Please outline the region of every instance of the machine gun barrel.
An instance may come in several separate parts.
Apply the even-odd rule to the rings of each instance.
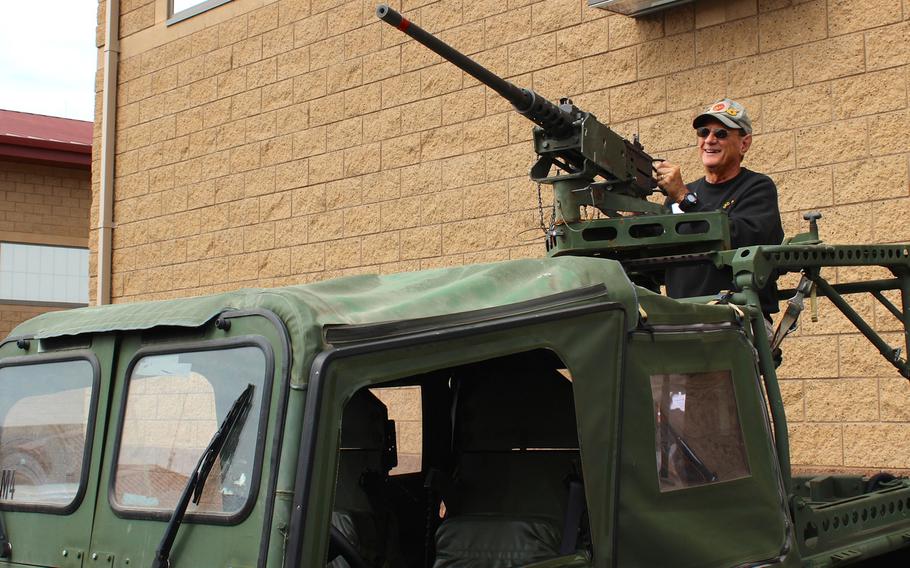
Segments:
[[[489,87],[511,103],[517,111],[545,130],[550,136],[561,136],[569,134],[572,130],[573,117],[555,104],[531,90],[519,87],[500,77],[418,26],[387,5],[382,4],[377,7],[376,13],[378,18],[391,25],[458,67],[485,85]]]

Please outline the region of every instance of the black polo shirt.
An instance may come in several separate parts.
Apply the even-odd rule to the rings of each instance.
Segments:
[[[730,224],[732,248],[765,244],[770,245],[780,245],[784,237],[778,204],[777,188],[769,177],[743,168],[737,176],[720,184],[711,184],[703,178],[686,185],[698,197],[698,203],[688,212],[704,212],[720,210],[728,214]],[[713,295],[721,291],[734,289],[732,270],[728,267],[719,270],[712,264],[701,263],[690,265],[673,267],[666,269],[666,287],[668,296],[676,298]],[[763,313],[766,315],[778,312],[776,277],[759,291]]]

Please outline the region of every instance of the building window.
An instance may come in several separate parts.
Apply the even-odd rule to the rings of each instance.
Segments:
[[[0,300],[49,303],[88,304],[88,261],[89,253],[88,249],[53,246],[6,243],[0,243]]]
[[[231,1],[232,0],[169,0],[169,17],[165,25],[171,25]]]

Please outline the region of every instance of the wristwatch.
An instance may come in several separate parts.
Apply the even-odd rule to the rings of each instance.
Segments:
[[[681,201],[678,203],[679,207],[683,212],[687,212],[693,210],[697,206],[699,202],[697,197],[695,193],[691,192],[687,192],[683,197]]]

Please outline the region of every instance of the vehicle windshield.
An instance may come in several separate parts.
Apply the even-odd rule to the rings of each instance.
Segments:
[[[249,384],[254,384],[254,393],[248,415],[232,447],[225,448],[213,465],[199,503],[188,507],[188,513],[201,513],[231,515],[240,511],[248,499],[253,480],[257,440],[266,372],[266,356],[258,347],[246,346],[235,348],[150,355],[140,358],[133,367],[128,386],[128,393],[115,475],[113,501],[120,510],[173,511],[188,480],[204,450],[240,392]]]
[[[0,501],[5,503],[64,507],[72,503],[79,493],[85,456],[86,436],[92,404],[94,376],[93,366],[86,360],[72,360],[0,367],[0,468],[3,472],[0,487]]]

